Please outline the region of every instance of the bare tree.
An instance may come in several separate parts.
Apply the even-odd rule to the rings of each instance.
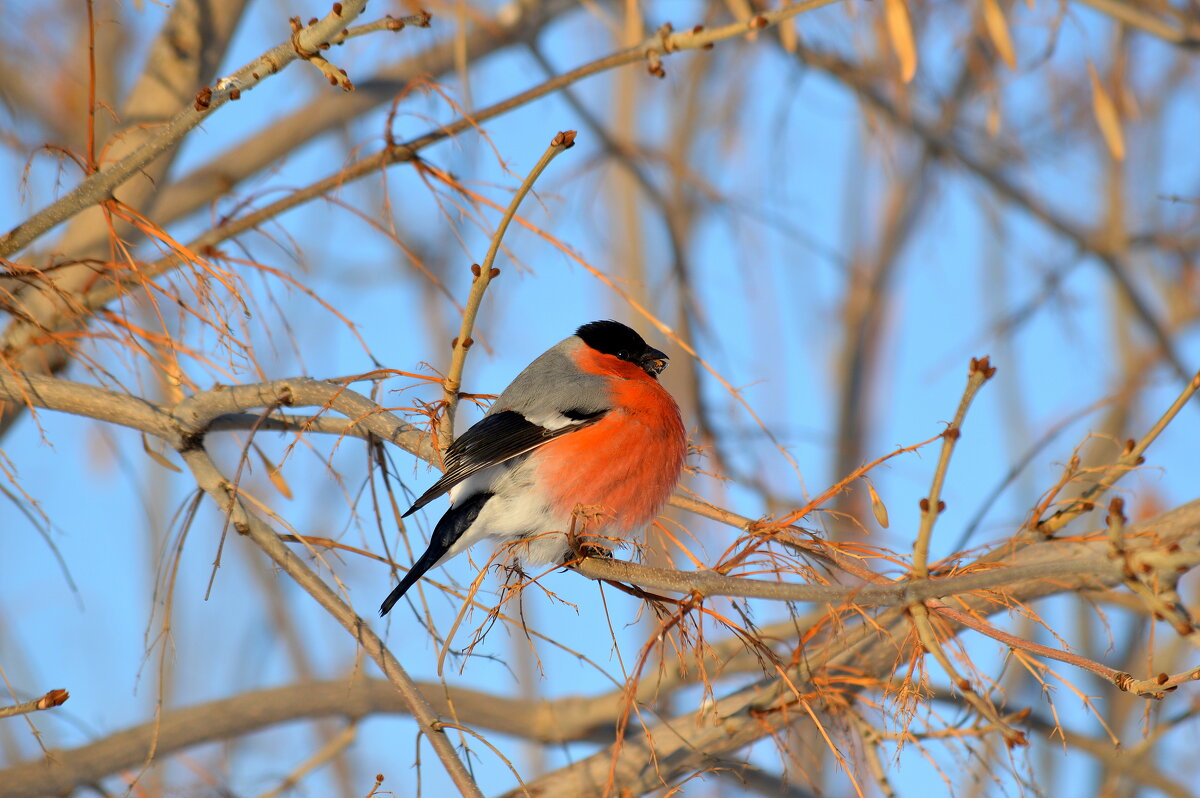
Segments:
[[[845,2],[575,3],[559,0],[388,6],[179,1],[168,6],[88,2],[5,9],[0,307],[0,457],[4,554],[0,797],[96,792],[369,795],[916,794],[1192,795],[1198,643],[1193,572],[1200,560],[1200,504],[1195,479],[1200,301],[1195,99],[1200,19],[1193,4]],[[665,378],[692,429],[688,472],[669,509],[623,559],[583,558],[525,574],[498,551],[476,550],[425,581],[382,623],[373,611],[429,531],[399,518],[455,436],[525,362],[584,322],[607,315],[626,320],[674,356]]]

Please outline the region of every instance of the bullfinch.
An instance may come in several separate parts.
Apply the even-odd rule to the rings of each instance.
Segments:
[[[677,404],[656,377],[668,363],[666,354],[649,346],[637,332],[614,320],[590,322],[532,361],[501,394],[483,418],[454,441],[444,455],[444,473],[404,514],[405,518],[448,491],[452,505],[437,523],[428,548],[383,602],[379,614],[384,615],[423,574],[482,539],[524,540],[519,556],[530,565],[563,562],[570,550],[566,532],[584,530],[599,538],[625,536],[645,526],[660,512],[678,480],[686,454],[686,436]]]

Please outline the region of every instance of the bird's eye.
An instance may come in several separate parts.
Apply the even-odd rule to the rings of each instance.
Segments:
[[[632,358],[631,351],[624,349],[617,352],[616,356],[620,359],[627,360],[631,360]]]

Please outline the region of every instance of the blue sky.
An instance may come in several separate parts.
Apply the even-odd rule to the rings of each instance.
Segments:
[[[673,99],[697,59],[713,59],[712,102],[738,97],[736,136],[698,130],[693,148],[677,155],[725,201],[699,200],[687,250],[695,295],[706,316],[694,347],[750,404],[798,463],[803,482],[717,380],[703,376],[701,389],[730,462],[794,503],[831,483],[837,401],[832,374],[840,340],[839,314],[853,248],[877,235],[886,183],[911,152],[911,141],[881,141],[846,88],[817,72],[800,73],[773,47],[726,44],[707,54],[683,53],[666,60],[667,79],[640,78],[639,142],[651,153],[670,152]],[[867,452],[872,456],[934,436],[953,415],[972,355],[990,354],[999,371],[972,408],[952,465],[933,553],[942,557],[1021,453],[1057,423],[1109,394],[1120,369],[1111,322],[1112,288],[1099,266],[1019,211],[991,203],[975,178],[942,169],[890,287]],[[8,621],[0,638],[0,660],[10,681],[28,694],[65,686],[72,701],[34,719],[52,746],[71,746],[148,718],[157,696],[159,612],[153,585],[194,485],[145,457],[137,435],[46,412],[11,431],[2,448],[20,483],[54,522],[49,533],[79,591],[70,591],[53,551],[11,502],[0,501],[6,568],[0,599]],[[244,543],[232,536],[210,599],[203,600],[222,522],[206,503],[185,540],[172,612],[169,705],[185,705],[296,679],[296,669],[274,629],[261,585],[277,581],[318,676],[332,679],[355,664],[354,642]],[[393,244],[338,207],[317,200],[279,220],[302,248],[302,260],[255,233],[241,239],[254,258],[288,271],[350,319],[378,362],[396,369],[446,368],[449,337],[429,333],[431,315],[457,326],[447,302],[427,287]],[[464,384],[469,391],[497,393],[530,359],[586,321],[611,316],[631,323],[673,355],[669,386],[688,359],[564,253],[514,225],[498,264],[503,269],[485,301]],[[1102,202],[1099,141],[1055,136],[1058,107],[1046,101],[1043,68],[1061,69],[1086,87],[1083,57],[1106,58],[1107,27],[1093,13],[1071,6],[1055,49],[1041,62],[1049,8],[1013,11],[1022,69],[1002,76],[1006,124],[1033,138],[1034,157],[1005,171],[1072,219],[1091,224]],[[579,144],[552,165],[522,212],[604,273],[618,277],[622,230],[609,193],[614,170],[594,136],[561,97],[550,97],[486,124],[487,134],[517,177],[528,171],[557,130],[580,129]],[[379,550],[361,447],[345,442],[332,455],[341,485],[317,456],[298,446],[283,471],[297,498],[284,502],[255,469],[247,483],[301,531]],[[267,375],[329,377],[370,370],[374,363],[345,325],[295,289],[269,281],[273,298],[249,322]],[[1197,108],[1179,102],[1161,140],[1130,125],[1130,199],[1142,224],[1187,223],[1196,206],[1165,201],[1167,195],[1197,196]],[[470,266],[487,248],[487,235],[436,207],[409,167],[397,167],[386,177],[393,210],[418,248],[432,254],[457,300],[466,300]],[[185,145],[174,170],[181,175],[320,92],[314,75],[295,65],[208,120]],[[525,610],[534,625],[621,677],[596,585],[570,574],[553,574],[545,584],[577,610],[528,591]],[[267,788],[317,747],[307,726],[258,733],[217,753],[193,752],[245,794]],[[1128,479],[1133,507],[1152,494],[1166,508],[1193,498],[1198,415],[1189,407],[1150,452],[1147,470]],[[989,511],[972,545],[1008,535],[1100,417],[1090,413],[1066,428]],[[933,447],[895,460],[871,476],[892,515],[890,530],[871,529],[871,541],[908,552],[937,454]],[[349,160],[348,147],[379,147],[386,108],[303,148],[276,172],[250,181],[245,191],[303,185]],[[398,796],[412,789],[413,724],[404,718],[372,718],[350,754],[360,774],[384,773]],[[423,154],[503,205],[518,178],[499,169],[489,144],[467,134]],[[6,150],[0,158],[0,224],[6,229],[50,198],[53,164],[35,158],[26,202],[16,187],[23,163]],[[492,57],[472,72],[471,97],[480,108],[536,81],[541,73],[526,53]],[[581,15],[550,27],[539,43],[561,70],[612,49],[593,19]],[[436,679],[437,647],[404,605],[379,627],[414,678]],[[537,689],[549,696],[604,692],[612,682],[571,656],[539,644],[545,675]],[[670,324],[676,297],[661,220],[644,205],[646,289]],[[435,29],[361,40],[334,53],[355,78],[443,33]],[[349,557],[334,566],[356,609],[368,618],[392,584],[383,566]],[[868,36],[864,25],[836,6],[804,17],[806,42],[844,52]],[[280,8],[255,3],[226,63],[240,66],[277,38]],[[516,686],[504,662],[478,657],[456,663],[450,681],[509,694]],[[633,600],[605,589],[608,613],[625,661],[646,638]],[[441,97],[406,102],[396,128],[401,139],[455,118]],[[697,479],[691,487],[753,518],[769,511],[761,495],[742,486]],[[1132,427],[1145,430],[1182,387],[1175,375],[1157,367]],[[1041,294],[1045,277],[1070,267],[1058,291],[1009,337],[997,337],[994,322]],[[956,42],[931,36],[917,79],[920,87],[945,84]],[[344,188],[338,198],[379,220],[385,215],[378,178]],[[385,384],[387,406],[435,400],[440,392],[400,377]],[[577,86],[582,99],[597,114],[607,113],[614,79],[601,75]],[[503,765],[482,748],[477,771],[490,794],[515,783]],[[899,757],[901,785],[941,783],[911,748]],[[392,452],[405,488],[418,492],[435,477],[427,468]],[[731,531],[682,516],[714,557],[730,540]],[[1170,51],[1138,39],[1139,75],[1165,70]],[[522,642],[497,626],[481,650],[504,661]],[[1134,264],[1145,297],[1171,267],[1143,258]],[[442,771],[428,750],[422,755],[426,794],[445,790]],[[1060,691],[1056,705],[1077,728],[1093,730],[1074,698]],[[462,556],[435,576],[468,584],[477,570]],[[436,619],[448,627],[459,607],[427,590]],[[1200,363],[1200,341],[1194,332],[1176,342],[1184,363]],[[591,746],[547,752],[548,768],[588,755]],[[692,3],[666,5],[677,28],[699,17]],[[205,227],[207,213],[170,228],[183,239]],[[240,446],[212,441],[221,463],[231,468]],[[139,28],[154,30],[163,10],[147,3]],[[278,461],[287,440],[266,435],[258,441]],[[782,617],[783,607],[756,606],[760,623]],[[441,505],[424,513],[409,534],[427,531]],[[997,650],[974,640],[971,652],[986,662]],[[494,736],[519,764],[521,747]],[[662,160],[650,157],[646,167],[663,180]],[[196,367],[190,372],[202,386],[215,378]],[[1087,788],[1062,786],[1061,795],[1088,795]],[[176,767],[170,777],[187,784],[192,774]],[[831,773],[831,795],[849,794]],[[37,749],[21,731],[22,756]],[[93,379],[76,366],[67,377]],[[452,75],[445,88],[462,99]]]

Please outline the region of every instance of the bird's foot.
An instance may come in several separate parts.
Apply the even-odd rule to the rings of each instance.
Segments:
[[[614,559],[613,548],[602,544],[594,538],[583,539],[573,534],[567,534],[567,540],[570,550],[565,559],[563,564],[572,564],[590,558]]]
[[[614,556],[612,548],[593,543],[580,543],[578,546],[579,555],[584,558],[595,557],[595,558],[612,559]]]

